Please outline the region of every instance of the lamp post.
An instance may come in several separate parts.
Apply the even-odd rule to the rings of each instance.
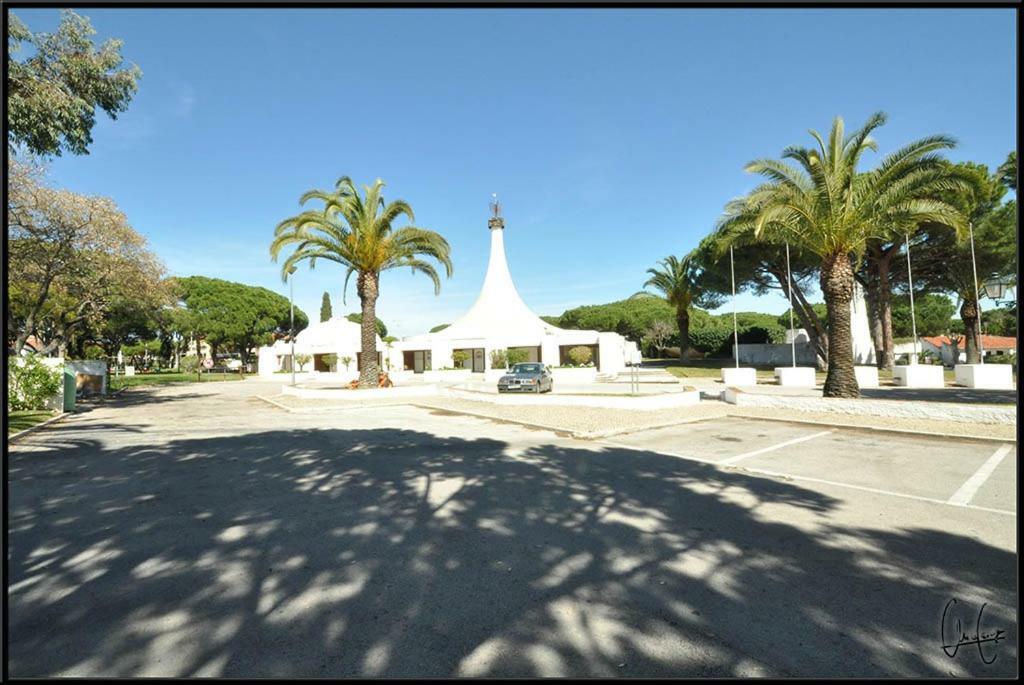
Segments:
[[[989,280],[985,282],[984,287],[987,296],[991,299],[997,302],[1001,301],[1004,297],[1015,285],[1012,279],[1005,278],[998,275],[993,275]]]
[[[291,385],[295,386],[296,381],[295,374],[295,344],[294,321],[294,288],[293,277],[296,270],[296,266],[292,266],[288,271],[289,277],[288,276],[290,291],[290,327],[291,349],[291,357],[290,361],[291,369]]]

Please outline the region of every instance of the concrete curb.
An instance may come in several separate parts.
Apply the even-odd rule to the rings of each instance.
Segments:
[[[8,444],[26,435],[42,428],[58,421],[72,414],[74,412],[63,412],[43,422],[30,427],[7,437]]]
[[[865,430],[879,432],[916,435],[928,437],[1004,443],[1008,442],[1017,443],[1016,435],[1010,437],[995,437],[983,435],[971,435],[944,433],[910,429],[904,429],[889,427],[878,427],[810,419],[779,418],[773,417],[754,416],[736,413],[731,413],[726,416],[741,419],[828,426],[842,429]]]
[[[505,423],[510,423],[524,426],[525,427],[553,432],[557,434],[566,435],[576,438],[580,435],[569,429],[540,424],[514,419],[497,417],[487,414],[460,409],[453,409],[414,402],[410,402],[409,405],[425,409],[469,416]]]

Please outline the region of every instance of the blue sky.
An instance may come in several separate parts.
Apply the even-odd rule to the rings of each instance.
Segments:
[[[429,280],[401,270],[384,275],[378,313],[394,333],[406,336],[452,320],[472,304],[486,269],[488,201],[495,191],[503,201],[509,264],[523,298],[539,314],[558,314],[570,306],[619,300],[641,289],[647,268],[669,253],[686,253],[711,229],[725,202],[755,185],[742,166],[756,157],[775,156],[788,144],[809,144],[808,128],[827,129],[836,114],[855,127],[877,109],[890,115],[877,137],[882,155],[920,136],[941,132],[957,137],[961,145],[949,156],[998,166],[1017,143],[1015,10],[871,10],[689,9],[645,10],[85,9],[101,39],[123,38],[123,55],[144,70],[137,96],[117,122],[99,114],[90,156],[57,158],[51,166],[51,180],[74,191],[112,196],[175,275],[203,274],[264,286],[288,295],[267,250],[275,223],[299,210],[297,199],[307,188],[329,188],[343,174],[363,184],[384,178],[388,197],[410,201],[419,225],[441,231],[452,244],[455,273],[435,298]],[[296,301],[315,317],[323,290],[330,291],[336,313],[359,309],[352,284],[346,306],[341,303],[342,270],[325,263],[296,275]],[[738,298],[739,309],[781,312],[788,306],[782,295]],[[55,29],[57,11],[20,9],[15,12],[35,31]]]

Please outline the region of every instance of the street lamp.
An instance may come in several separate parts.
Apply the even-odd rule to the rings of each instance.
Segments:
[[[992,277],[984,283],[984,289],[988,297],[997,302],[1003,299],[1004,297],[1015,285],[1012,279],[996,275]]]
[[[294,265],[288,271],[288,277],[290,289],[290,327],[291,349],[291,358],[290,362],[291,368],[291,385],[294,386],[296,382],[295,377],[295,344],[294,321],[294,291],[293,276],[297,269]]]

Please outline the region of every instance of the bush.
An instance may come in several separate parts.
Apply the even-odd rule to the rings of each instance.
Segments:
[[[24,363],[18,364],[11,358],[8,369],[8,405],[10,411],[33,410],[42,410],[46,408],[46,403],[61,391],[62,370],[47,367],[34,355],[24,358]]]
[[[514,348],[506,350],[506,358],[510,367],[518,363],[522,363],[528,361],[529,357],[529,351],[519,348]]]
[[[181,358],[179,362],[179,367],[182,372],[189,373],[196,372],[199,367],[200,362],[198,356],[194,355],[189,355]]]
[[[507,356],[505,350],[496,349],[491,351],[490,356],[491,364],[492,368],[507,368]]]
[[[454,364],[456,369],[463,368],[465,364],[470,358],[470,353],[464,350],[458,350],[454,351],[452,355]]]
[[[719,325],[712,325],[694,329],[689,331],[690,346],[708,355],[722,354],[726,348],[731,348],[733,333],[732,328]]]
[[[333,353],[329,353],[322,356],[323,361],[327,365],[330,370],[335,371],[338,359],[337,355]]]
[[[583,366],[592,361],[593,355],[591,350],[589,347],[581,346],[577,346],[568,350],[567,355],[575,366]]]

